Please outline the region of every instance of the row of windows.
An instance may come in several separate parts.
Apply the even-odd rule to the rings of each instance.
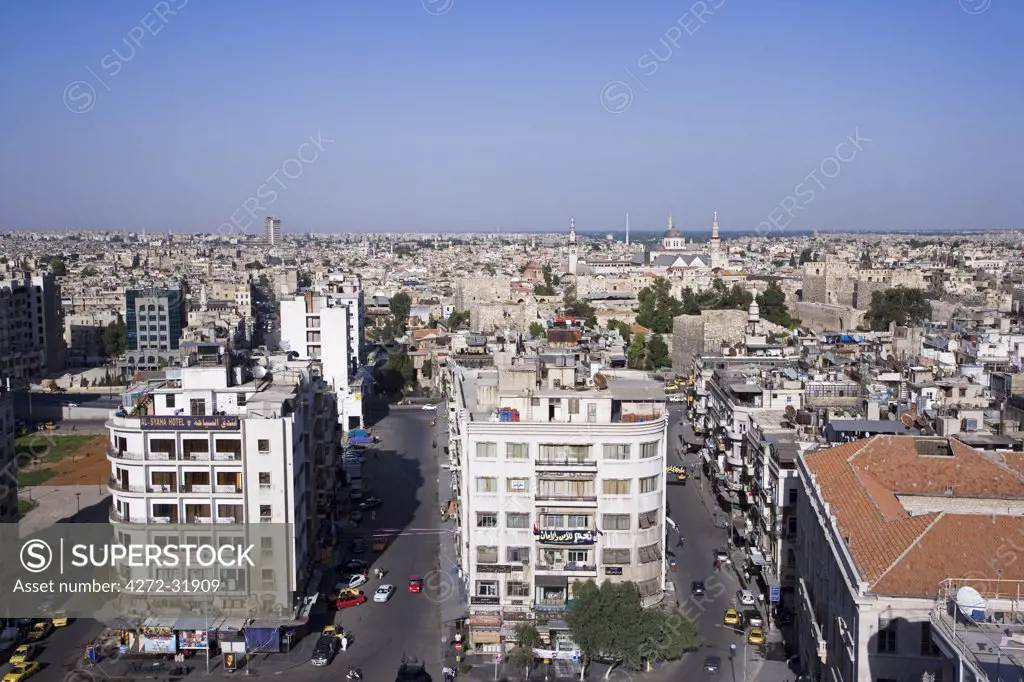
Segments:
[[[571,549],[540,550],[538,560],[544,566],[560,566],[565,563],[581,566],[592,566],[591,558],[597,553],[592,549]],[[602,564],[609,565],[626,566],[632,563],[632,551],[628,548],[606,548],[601,551]],[[505,563],[529,565],[531,552],[529,547],[506,547]],[[478,546],[476,559],[478,564],[495,564],[500,563],[499,547],[495,546]],[[638,549],[638,559],[640,563],[650,563],[660,560],[662,556],[660,543],[655,543]]]
[[[593,497],[595,493],[595,480],[558,480],[538,479],[536,493],[538,497]],[[630,495],[632,479],[602,479],[602,495]],[[510,477],[505,479],[505,492],[515,494],[527,494],[531,492],[531,479],[519,477]],[[499,486],[497,477],[475,477],[476,484],[475,488],[477,493],[498,493]],[[638,492],[643,493],[658,492],[660,485],[660,473],[653,476],[638,479]]]
[[[539,460],[588,460],[594,446],[586,444],[539,444],[538,449]],[[613,444],[602,445],[603,460],[631,460],[631,443]],[[515,461],[524,461],[530,459],[530,443],[505,443],[505,459]],[[477,442],[476,447],[476,455],[477,459],[494,460],[498,455],[498,442]],[[640,443],[639,452],[640,459],[647,459],[660,456],[660,440]]]
[[[547,529],[594,529],[594,516],[585,514],[541,514],[539,527]],[[601,519],[601,529],[607,531],[627,531],[633,529],[632,514],[602,514]],[[511,529],[531,529],[530,514],[521,512],[505,512],[505,527]],[[475,525],[479,528],[497,528],[499,516],[497,512],[477,512]],[[655,527],[658,523],[659,509],[637,514],[639,530]]]

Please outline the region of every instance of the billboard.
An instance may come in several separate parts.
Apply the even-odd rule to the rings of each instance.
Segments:
[[[240,418],[236,416],[183,416],[144,416],[140,417],[142,430],[159,431],[179,430],[190,431],[236,431],[240,429]]]

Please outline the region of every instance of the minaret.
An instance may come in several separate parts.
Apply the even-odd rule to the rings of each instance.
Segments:
[[[755,297],[752,301],[748,309],[748,316],[747,320],[748,324],[748,334],[751,336],[757,336],[760,319],[759,306]]]
[[[574,276],[577,274],[578,264],[578,253],[574,217],[570,219],[569,241],[568,266],[568,272]]]
[[[713,212],[713,220],[709,250],[710,264],[713,269],[720,268],[725,265],[722,261],[720,235],[719,230],[719,225],[717,217],[717,211]]]
[[[200,310],[206,312],[208,307],[208,302],[207,291],[205,282],[201,287],[199,299],[200,305]]]

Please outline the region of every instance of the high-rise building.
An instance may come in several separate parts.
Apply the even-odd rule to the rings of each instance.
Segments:
[[[339,420],[348,430],[362,426],[362,385],[357,377],[362,343],[362,291],[358,284],[350,282],[326,287],[317,292],[311,291],[278,299],[281,325],[281,349],[305,359],[322,361],[324,379],[333,389],[339,405]]]
[[[38,380],[50,373],[62,371],[65,365],[63,310],[59,288],[52,274],[33,274],[25,273],[20,277],[16,277],[0,282],[0,374],[18,384],[32,380]]]
[[[128,348],[125,357],[119,364],[123,372],[155,371],[177,358],[183,328],[187,328],[188,314],[187,290],[182,282],[166,288],[132,289],[125,291],[125,323],[127,328]]]
[[[334,532],[329,516],[333,500],[337,451],[336,404],[321,375],[319,363],[290,360],[284,356],[255,359],[230,353],[222,343],[182,343],[180,367],[167,368],[165,378],[130,387],[123,396],[123,408],[110,415],[108,458],[111,462],[112,524],[131,527],[133,543],[147,542],[169,524],[188,524],[192,532],[217,542],[216,534],[228,540],[264,523],[289,529],[288,547],[260,547],[261,552],[274,554],[276,564],[286,575],[232,575],[221,578],[224,591],[216,596],[236,603],[257,592],[272,593],[290,604],[294,592],[304,592],[312,563],[323,561]],[[193,524],[210,529],[200,535]]]
[[[273,217],[267,217],[265,220],[265,240],[268,245],[279,245],[281,242],[281,220]]]
[[[4,379],[0,383],[0,523],[13,523],[17,521],[18,513],[17,481],[16,479],[18,462],[16,458],[15,443],[16,425],[12,394],[8,380]]]
[[[665,586],[665,508],[667,417],[664,388],[641,373],[622,370],[615,375],[600,372],[582,356],[564,349],[546,348],[537,356],[517,357],[511,366],[477,370],[453,365],[450,392],[450,459],[454,497],[447,507],[457,518],[460,574],[468,593],[470,646],[499,652],[506,634],[497,626],[511,619],[541,621],[551,632],[550,649],[573,650],[564,617],[571,604],[574,580],[636,582],[646,605],[661,600]]]

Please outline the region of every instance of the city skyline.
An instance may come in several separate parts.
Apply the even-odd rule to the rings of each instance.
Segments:
[[[932,6],[837,3],[821,6],[746,6],[724,0],[678,5],[660,1],[639,7],[598,4],[583,17],[572,7],[522,3],[507,8],[452,1],[318,8],[314,23],[332,31],[309,30],[312,14],[257,2],[244,11],[177,0],[143,7],[94,9],[67,5],[60,24],[34,5],[6,6],[4,55],[13,60],[46,40],[59,47],[5,77],[15,106],[3,112],[5,165],[4,230],[93,230],[134,224],[158,231],[217,233],[240,209],[258,234],[268,214],[283,218],[285,233],[532,231],[556,230],[574,214],[584,233],[620,231],[629,212],[634,232],[657,231],[671,212],[683,233],[708,230],[711,210],[720,211],[722,235],[757,231],[767,221],[771,231],[917,231],[1018,229],[1024,212],[1012,181],[1022,170],[1014,124],[1021,102],[1008,66],[1021,60],[1009,32],[1024,11],[1010,3],[964,0]],[[272,51],[259,41],[224,41],[227,35],[303,35]]]

